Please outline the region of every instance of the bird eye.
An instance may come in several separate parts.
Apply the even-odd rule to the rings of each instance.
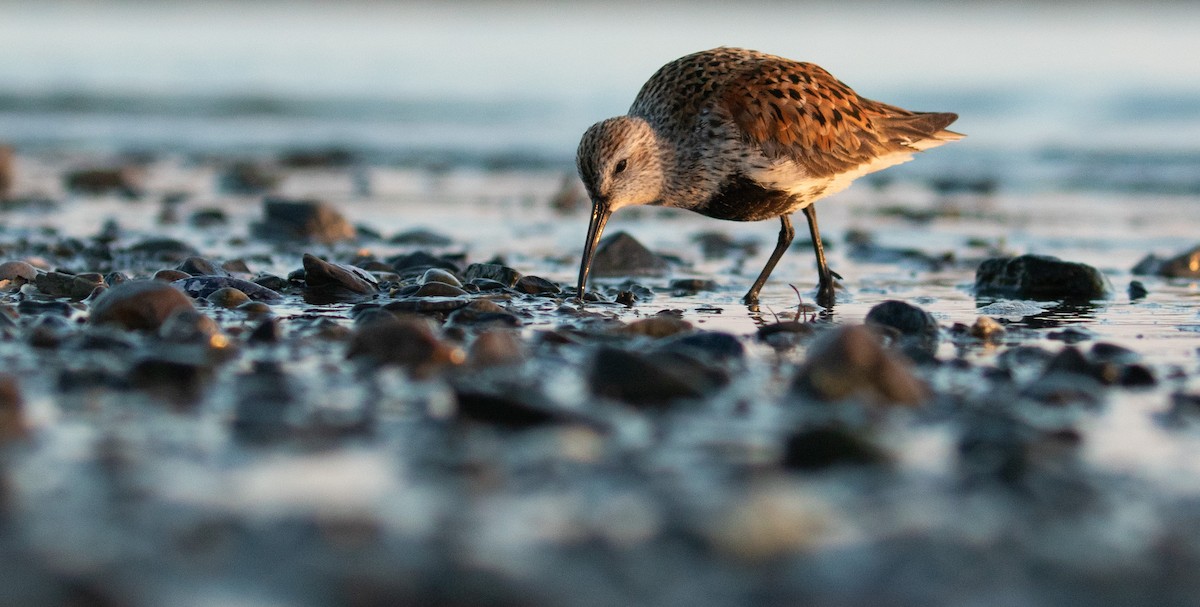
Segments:
[[[622,158],[616,165],[614,169],[614,174],[618,174],[622,172],[626,169],[627,165],[627,160]]]

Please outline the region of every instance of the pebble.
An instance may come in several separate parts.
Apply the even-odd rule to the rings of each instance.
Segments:
[[[972,325],[968,328],[968,334],[976,338],[986,341],[995,341],[1004,335],[1007,332],[1003,325],[991,317],[985,316],[979,316]]]
[[[251,300],[265,302],[278,302],[284,298],[281,294],[259,283],[226,276],[193,276],[189,275],[172,283],[192,297],[199,299],[207,299],[215,293],[225,289],[230,289],[239,291]]]
[[[190,256],[182,261],[175,269],[186,273],[192,276],[229,276],[229,272],[222,267],[209,260],[202,257],[194,256]]]
[[[486,327],[516,327],[522,324],[521,319],[494,302],[484,299],[475,299],[467,303],[452,313],[447,318],[447,325],[454,326],[469,326],[477,328]]]
[[[209,302],[216,306],[228,309],[233,309],[251,301],[247,294],[240,290],[232,287],[223,287],[214,291],[205,298]]]
[[[191,275],[185,272],[179,270],[169,269],[157,270],[151,280],[173,283],[180,283],[192,277]]]
[[[665,259],[652,252],[626,232],[620,231],[602,239],[595,252],[591,270],[592,275],[600,277],[613,276],[660,276],[666,273],[669,267]]]
[[[215,320],[195,309],[180,308],[169,315],[158,329],[158,334],[163,340],[176,343],[199,344],[211,344],[213,336],[220,334],[220,328]]]
[[[513,287],[522,276],[522,274],[514,269],[500,264],[490,263],[472,263],[463,271],[463,276],[466,280],[471,281],[475,279],[486,279],[498,282],[509,288]]]
[[[219,175],[217,179],[219,189],[225,193],[237,195],[254,195],[263,194],[271,191],[281,182],[282,176],[278,170],[260,163],[247,161],[238,161],[225,168]]]
[[[682,365],[663,364],[652,357],[629,351],[606,346],[600,348],[593,358],[588,374],[588,384],[593,394],[641,407],[662,408],[676,401],[701,398],[716,387],[711,380]]]
[[[51,297],[63,297],[78,301],[85,299],[99,287],[104,285],[104,279],[100,274],[90,273],[77,275],[65,274],[58,272],[45,272],[37,275],[34,282],[39,291]]]
[[[1039,301],[1063,300],[1068,301],[1087,301],[1107,298],[1111,291],[1106,278],[1096,269],[1085,264],[1063,261],[1055,257],[1040,255],[1023,255],[1015,258],[994,258],[983,261],[976,271],[975,290],[977,296],[1014,297]]]
[[[675,279],[669,282],[668,288],[674,291],[681,292],[685,294],[692,294],[700,292],[716,291],[720,288],[717,282],[711,279],[691,278],[686,279]]]
[[[459,266],[451,260],[422,251],[417,251],[412,253],[396,256],[387,260],[392,266],[394,270],[402,276],[406,276],[420,274],[431,268],[440,268],[456,274],[460,270]]]
[[[785,469],[801,471],[820,471],[836,466],[850,466],[878,465],[887,463],[890,459],[886,452],[861,433],[838,425],[831,425],[827,427],[804,428],[788,435],[785,443],[781,463]]]
[[[464,289],[441,282],[429,282],[420,286],[412,295],[415,297],[462,297],[468,295]]]
[[[809,348],[807,360],[799,369],[792,386],[793,393],[820,401],[831,402],[853,399],[875,404],[919,405],[929,398],[928,388],[916,377],[902,356],[883,348],[877,335],[865,326],[851,325],[838,328],[823,336]]]
[[[307,253],[302,257],[306,295],[313,295],[336,300],[341,299],[352,299],[367,295],[373,295],[379,291],[378,283],[371,275],[360,269],[323,260]]]
[[[486,330],[478,335],[471,344],[467,352],[466,359],[468,366],[480,368],[515,365],[523,361],[526,356],[523,345],[518,335],[512,331],[502,330]]]
[[[443,247],[449,246],[453,244],[453,239],[445,235],[430,230],[417,228],[405,231],[392,236],[388,241],[390,244],[410,246]]]
[[[1137,280],[1133,280],[1129,284],[1127,291],[1129,297],[1131,301],[1143,299],[1148,296],[1149,292],[1143,283]]]
[[[431,267],[425,271],[420,280],[421,284],[440,283],[459,288],[463,287],[463,283],[452,273],[442,268],[437,268]]]
[[[337,209],[327,203],[316,200],[294,200],[268,197],[263,204],[264,217],[261,223],[255,224],[253,231],[257,236],[268,239],[297,240],[328,244],[354,239],[357,235],[355,229]]]
[[[445,366],[464,362],[465,355],[459,348],[440,339],[435,335],[431,323],[423,318],[406,316],[378,320],[357,327],[351,337],[346,358],[365,360],[377,365],[396,365],[406,368],[419,377],[427,376]]]
[[[150,238],[141,241],[131,246],[128,251],[135,258],[155,261],[177,263],[189,257],[198,256],[198,251],[189,244],[173,238]]]
[[[97,195],[115,193],[128,198],[137,198],[143,193],[142,178],[141,172],[132,167],[123,167],[119,168],[93,168],[83,169],[67,172],[64,177],[65,189],[78,194]]]
[[[888,300],[871,308],[865,318],[865,325],[875,328],[885,328],[887,332],[897,337],[896,345],[914,360],[926,360],[935,357],[939,341],[939,329],[936,319],[928,312],[916,306],[897,300]]]
[[[1149,255],[1137,263],[1131,271],[1136,275],[1155,275],[1170,278],[1200,278],[1200,245],[1166,259],[1162,259],[1154,255]]]
[[[546,294],[556,294],[561,292],[561,288],[556,284],[546,279],[535,276],[523,276],[515,282],[515,289],[520,292],[533,295]]]
[[[658,339],[692,331],[694,326],[687,321],[675,316],[662,315],[633,321],[616,329],[617,333],[629,335],[638,335]]]
[[[151,331],[157,330],[172,312],[182,309],[194,309],[190,299],[184,292],[168,283],[152,280],[134,280],[115,286],[105,292],[91,307],[89,323],[94,325],[115,324],[127,329]]]
[[[37,269],[32,265],[23,261],[7,261],[0,264],[0,281],[5,280],[12,281],[18,285],[34,282],[38,274]]]
[[[234,308],[238,311],[252,317],[257,317],[269,315],[273,313],[271,306],[261,301],[247,301]]]

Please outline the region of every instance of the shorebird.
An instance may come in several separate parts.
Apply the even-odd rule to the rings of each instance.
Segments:
[[[910,160],[913,154],[960,138],[964,135],[944,129],[958,118],[955,113],[915,112],[861,97],[821,67],[755,51],[723,47],[687,55],[663,66],[644,84],[627,114],[598,122],[585,131],[577,151],[577,168],[593,205],[579,276],[578,297],[582,300],[594,252],[611,213],[625,206],[649,205],[685,208],[714,218],[738,221],[756,221],[779,218],[782,224],[774,250],[743,301],[754,304],[764,284],[795,236],[789,215],[802,209],[807,217],[818,268],[818,303],[828,308],[834,302],[834,273],[827,267],[813,202],[845,189],[855,178]]]

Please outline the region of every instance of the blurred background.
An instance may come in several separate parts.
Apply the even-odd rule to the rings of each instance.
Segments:
[[[203,153],[253,153],[299,146],[337,146],[388,162],[439,165],[571,167],[577,138],[591,122],[624,112],[642,84],[661,64],[689,52],[721,45],[743,46],[821,64],[864,95],[915,109],[961,113],[957,129],[971,136],[951,154],[937,154],[900,168],[896,174],[955,172],[1018,187],[1041,186],[1200,193],[1200,34],[1200,6],[1193,3],[910,3],[822,2],[735,3],[371,2],[49,2],[0,2],[0,139],[26,151],[53,149]]]

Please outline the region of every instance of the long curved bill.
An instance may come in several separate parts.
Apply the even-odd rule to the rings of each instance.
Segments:
[[[607,222],[612,213],[608,205],[599,201],[594,201],[580,269],[577,296],[578,301],[583,302],[587,280],[592,262],[597,246]]]

